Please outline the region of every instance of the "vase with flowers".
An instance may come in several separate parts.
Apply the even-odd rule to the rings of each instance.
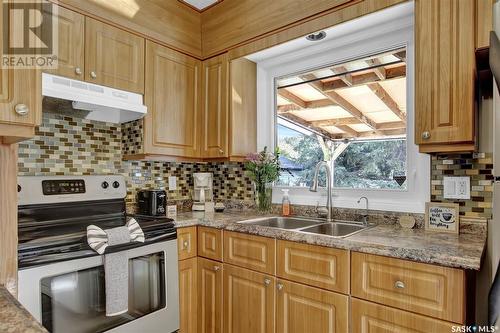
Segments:
[[[280,173],[279,150],[275,150],[274,154],[267,151],[267,147],[264,147],[264,150],[258,153],[249,154],[246,159],[246,169],[250,179],[254,182],[255,198],[257,209],[261,212],[267,212],[271,211],[272,203],[272,183],[279,178]]]

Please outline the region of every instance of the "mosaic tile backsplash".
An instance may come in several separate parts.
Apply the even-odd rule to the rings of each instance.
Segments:
[[[122,126],[135,127],[128,124],[119,125],[83,119],[56,113],[44,112],[41,125],[36,131],[36,136],[32,139],[19,144],[19,175],[23,176],[36,175],[67,175],[122,174],[127,179],[127,202],[132,208],[135,204],[136,190],[144,188],[166,188],[170,202],[176,202],[184,208],[190,208],[189,203],[192,197],[193,182],[192,173],[197,172],[212,172],[214,176],[214,198],[218,201],[232,200],[253,201],[252,183],[244,173],[243,163],[180,163],[141,161],[122,161],[122,154],[129,142],[134,140],[134,135],[122,138],[123,131]],[[168,190],[168,176],[175,176],[177,180],[177,189],[172,191]],[[127,134],[132,133],[127,130]]]
[[[460,213],[461,217],[481,218],[491,219],[492,215],[493,177],[492,173],[493,167],[492,158],[492,154],[488,153],[463,153],[461,154],[443,154],[433,155],[431,159],[431,201],[438,202],[457,202],[460,206]],[[447,176],[470,176],[471,190],[471,200],[443,199],[443,177]]]

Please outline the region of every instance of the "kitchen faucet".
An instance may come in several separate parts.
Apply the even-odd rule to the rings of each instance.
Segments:
[[[326,218],[328,222],[333,221],[332,214],[333,207],[332,202],[332,183],[331,185],[332,178],[331,171],[328,163],[324,161],[321,161],[317,163],[315,170],[312,184],[309,190],[312,192],[317,192],[318,184],[318,180],[319,170],[323,167],[325,168],[327,177],[327,201],[326,205],[327,211],[327,216]]]
[[[363,216],[363,225],[368,226],[368,217],[369,207],[368,198],[364,196],[363,196],[359,198],[357,202],[359,204],[363,198],[366,202],[365,213]]]

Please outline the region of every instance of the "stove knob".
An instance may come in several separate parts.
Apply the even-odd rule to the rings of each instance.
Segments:
[[[119,188],[120,184],[118,181],[114,181],[112,184],[113,188]]]
[[[102,182],[101,186],[103,189],[107,189],[109,187],[109,183],[105,181],[103,182]]]

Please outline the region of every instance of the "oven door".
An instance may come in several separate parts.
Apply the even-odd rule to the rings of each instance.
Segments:
[[[126,250],[129,258],[129,312],[120,315],[109,317],[105,317],[105,302],[104,273],[101,256],[77,259],[19,270],[19,300],[37,320],[41,322],[50,332],[58,333],[133,332],[173,332],[179,328],[177,243],[175,239]]]

